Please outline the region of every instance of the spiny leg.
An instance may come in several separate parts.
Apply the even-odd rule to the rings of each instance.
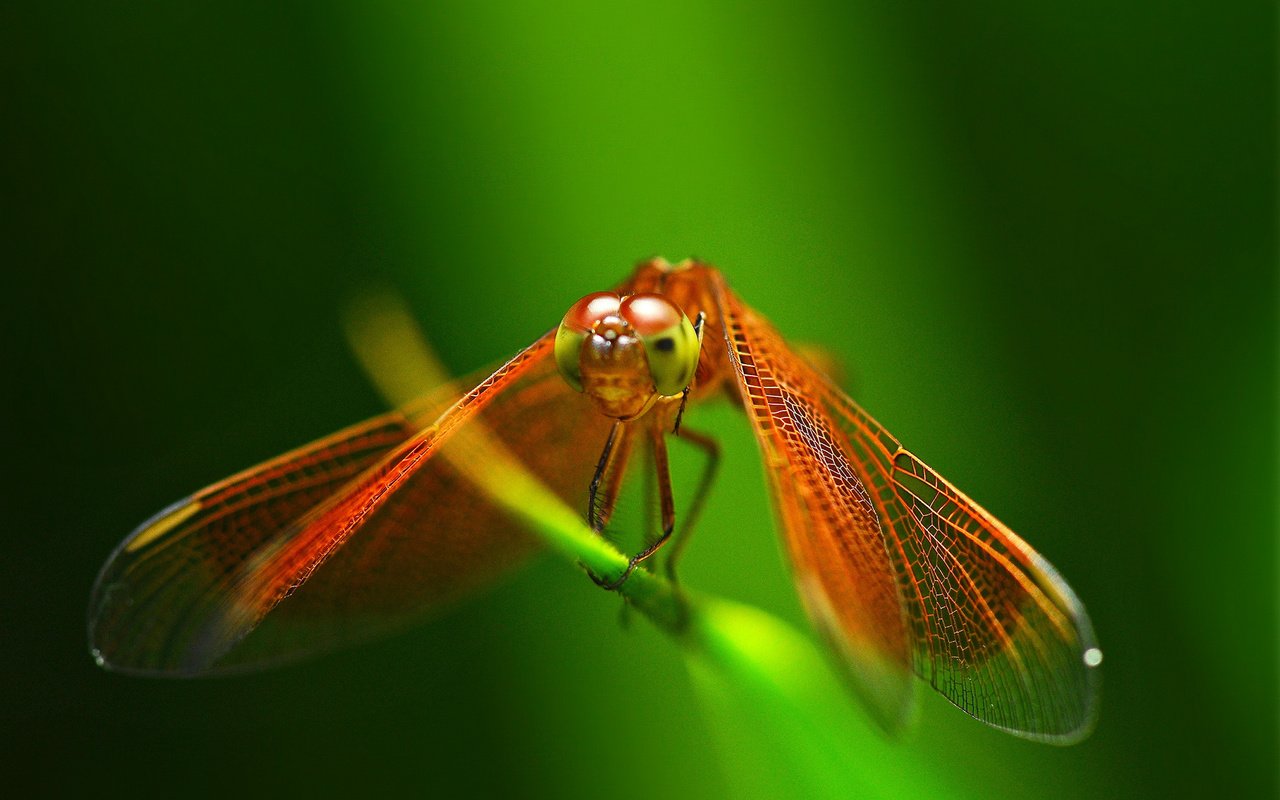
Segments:
[[[634,440],[633,429],[626,429],[621,432],[615,442],[598,491],[589,500],[593,507],[592,528],[599,534],[605,537],[605,531],[616,509],[629,463],[632,445]]]
[[[676,582],[675,566],[688,543],[693,528],[703,509],[718,470],[721,454],[718,442],[708,435],[686,428],[680,435],[681,439],[701,449],[706,455],[706,461],[693,497],[683,519],[681,534],[674,543],[664,566],[669,579]]]
[[[670,539],[674,528],[675,518],[674,501],[670,477],[668,455],[662,429],[655,425],[650,428],[654,470],[657,477],[660,502],[662,530],[661,536],[646,548],[632,557],[623,573],[616,580],[609,582],[603,581],[593,574],[591,576],[596,583],[607,590],[615,590],[625,582],[640,563],[651,556]]]
[[[601,536],[617,505],[634,436],[632,430],[625,429],[623,421],[615,421],[600,457],[589,488],[588,507],[588,521],[593,530]],[[587,573],[596,584],[606,588],[617,588],[633,568],[629,566],[622,579],[614,582],[604,581],[588,568]]]
[[[598,501],[598,494],[601,483],[614,459],[616,446],[623,431],[624,423],[619,420],[614,422],[598,462],[589,487],[587,514],[588,523],[596,533],[601,533],[607,518],[600,520]],[[612,514],[613,506],[616,502],[616,492],[613,498],[614,503],[609,503],[608,514]]]

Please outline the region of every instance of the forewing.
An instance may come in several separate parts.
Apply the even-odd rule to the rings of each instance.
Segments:
[[[848,439],[856,470],[872,491],[901,580],[911,626],[914,670],[959,708],[990,725],[1027,738],[1061,744],[1076,742],[1091,732],[1097,713],[1099,651],[1088,614],[1070,587],[1051,564],[1003,524],[908,451],[835,386],[824,382],[822,402]]]
[[[203,590],[216,574],[247,561],[286,526],[312,509],[419,430],[404,413],[392,412],[350,427],[225,479],[169,506],[136,528],[112,553],[97,577],[88,609],[89,639],[92,652],[106,667],[134,671],[162,671],[174,668],[171,640],[185,596]]]
[[[533,549],[533,543],[451,466],[451,459],[467,457],[449,450],[453,432],[465,424],[484,424],[565,500],[580,505],[608,424],[559,378],[551,354],[552,339],[546,335],[455,402],[448,403],[433,424],[421,427],[421,420],[435,417],[431,403],[409,415],[388,415],[377,427],[380,448],[343,467],[341,478],[287,498],[242,492],[215,504],[205,502],[219,484],[168,510],[127,539],[101,573],[91,609],[91,644],[108,667],[157,674],[193,674],[244,668],[285,660],[395,628],[507,571]],[[258,476],[245,485],[275,486],[264,468],[279,462],[297,475],[308,475],[297,456],[311,454],[315,445],[240,476]],[[237,513],[212,513],[238,504],[249,510]]]
[[[1098,649],[1084,607],[1053,567],[1014,533],[910,453],[830,381],[793,353],[766,321],[721,286],[727,333],[749,408],[770,465],[800,588],[812,614],[860,676],[898,656],[955,705],[982,721],[1026,738],[1058,743],[1074,742],[1088,734],[1096,715]],[[885,580],[893,580],[905,627],[888,610]]]
[[[775,506],[782,524],[801,596],[812,619],[837,652],[853,687],[881,724],[891,731],[903,727],[913,709],[910,645],[895,567],[886,548],[874,502],[850,462],[847,443],[821,403],[817,375],[792,353],[767,323],[721,284],[717,296],[732,362],[737,372],[743,403],[760,443]]]

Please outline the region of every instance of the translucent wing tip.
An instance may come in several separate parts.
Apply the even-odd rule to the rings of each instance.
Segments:
[[[86,618],[86,631],[89,653],[98,666],[111,672],[154,677],[188,677],[203,671],[189,664],[176,663],[166,657],[167,631],[158,626],[158,620],[165,610],[166,582],[153,575],[156,565],[148,566],[148,556],[164,549],[168,542],[165,537],[180,536],[179,526],[201,510],[201,501],[189,496],[163,509],[135,528],[110,555],[97,575],[91,592]]]
[[[1058,746],[1072,746],[1090,737],[1097,724],[1100,705],[1101,667],[1104,653],[1097,642],[1091,621],[1081,601],[1053,565],[1037,552],[1023,544],[1030,563],[1029,576],[1061,615],[1067,629],[1059,647],[1049,647],[1049,653],[1054,659],[1050,664],[1053,668],[1039,675],[1039,679],[1045,682],[1035,694],[1040,707],[1029,709],[1030,715],[1019,724],[1007,724],[997,719],[986,718],[948,697],[958,707],[987,724],[1017,737]],[[1025,649],[1032,649],[1034,643],[1017,632],[1014,640]],[[1037,636],[1044,647],[1042,629]],[[1075,640],[1068,647],[1067,640]]]
[[[1097,641],[1091,620],[1082,602],[1054,566],[1037,552],[1027,547],[1033,568],[1032,577],[1065,615],[1073,627],[1077,644],[1075,669],[1078,691],[1078,713],[1075,718],[1076,723],[1061,732],[1048,732],[1040,734],[1011,731],[1017,735],[1047,743],[1066,746],[1078,743],[1088,737],[1096,726],[1100,709],[1101,667],[1103,660],[1103,652]]]

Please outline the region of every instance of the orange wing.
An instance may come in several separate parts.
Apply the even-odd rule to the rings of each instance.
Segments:
[[[883,724],[894,730],[906,721],[912,706],[912,689],[906,678],[911,668],[962,710],[991,725],[1027,738],[1065,744],[1087,736],[1096,715],[1098,649],[1084,607],[1050,564],[1011,531],[906,450],[838,388],[789,349],[775,330],[717,279],[715,285],[729,349],[740,380],[744,402],[762,448],[802,596],[813,619],[842,656],[854,686]]]
[[[459,425],[477,420],[497,435],[564,499],[580,506],[609,423],[559,378],[552,356],[553,337],[548,333],[460,399],[454,390],[439,392],[410,412],[384,415],[221,482],[173,506],[140,527],[113,554],[97,579],[90,606],[90,644],[102,664],[113,669],[148,674],[186,675],[260,666],[369,636],[422,615],[425,610],[487,582],[519,562],[535,545],[441,456]]]

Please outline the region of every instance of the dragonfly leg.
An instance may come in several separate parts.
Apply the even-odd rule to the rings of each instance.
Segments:
[[[599,490],[614,461],[620,436],[624,423],[616,420],[612,427],[600,457],[589,487],[587,514],[588,523],[597,534],[602,533],[605,525],[611,515],[617,499],[617,487],[612,484],[620,484],[621,470],[613,470],[613,475],[606,487],[604,508],[601,508]]]
[[[603,536],[604,530],[616,508],[633,439],[630,431],[624,430],[624,422],[615,421],[600,458],[589,489],[588,508],[588,522],[596,533]],[[633,570],[637,562],[633,560],[621,577],[614,581],[605,581],[588,569],[587,573],[597,585],[612,590],[621,585]]]
[[[675,521],[674,501],[670,477],[668,456],[663,431],[655,425],[651,430],[651,438],[654,470],[657,477],[661,511],[662,535],[642,551],[631,557],[627,567],[619,577],[612,581],[605,581],[591,573],[592,580],[607,590],[615,590],[625,583],[638,565],[658,551],[671,538]]]
[[[683,390],[681,400],[672,431],[674,435],[679,435],[681,422],[686,405],[688,396],[692,383],[692,379],[690,385],[686,385]],[[699,353],[701,353],[703,338],[703,329],[706,316],[705,312],[700,311],[694,324],[694,328],[698,341]]]
[[[607,538],[605,531],[616,508],[629,461],[633,437],[630,430],[623,432],[616,444],[604,477],[602,488],[597,491],[593,501],[595,512],[593,528],[597,533]]]
[[[668,578],[674,582],[676,578],[675,568],[678,560],[687,545],[695,523],[700,516],[719,467],[721,452],[718,442],[708,435],[686,428],[680,438],[702,450],[706,456],[706,461],[692,500],[685,515],[680,537],[676,539],[666,560],[665,567]]]

